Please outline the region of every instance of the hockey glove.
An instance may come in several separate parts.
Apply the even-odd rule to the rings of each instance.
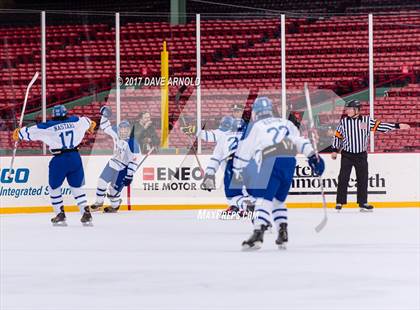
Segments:
[[[189,135],[194,135],[196,132],[196,127],[193,125],[188,125],[184,127],[181,127],[181,130],[184,134]]]
[[[126,175],[123,180],[123,182],[124,186],[128,186],[132,183],[133,177],[132,175]]]
[[[96,122],[95,121],[91,121],[90,127],[88,128],[88,132],[91,134],[93,134],[96,126]]]
[[[103,106],[100,108],[100,112],[101,116],[103,116],[108,119],[110,119],[112,115],[112,113],[111,109],[105,106]]]
[[[13,141],[17,142],[17,141],[21,140],[19,138],[19,134],[20,128],[17,128],[13,131],[12,136]]]
[[[315,176],[321,176],[323,173],[325,169],[325,165],[324,161],[320,156],[318,157],[314,154],[308,158],[308,163],[311,168],[313,171]]]
[[[201,185],[201,189],[206,190],[210,192],[216,189],[215,182],[215,175],[213,175],[205,174],[203,181]]]

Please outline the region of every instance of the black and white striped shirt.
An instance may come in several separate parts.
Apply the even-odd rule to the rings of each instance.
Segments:
[[[359,116],[355,118],[347,117],[342,118],[336,130],[332,145],[333,151],[337,152],[341,150],[352,153],[359,153],[367,151],[370,132],[387,132],[391,130],[399,128],[399,124],[387,123],[381,122],[372,118],[369,116]]]

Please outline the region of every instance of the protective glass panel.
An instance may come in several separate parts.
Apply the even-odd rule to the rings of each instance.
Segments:
[[[275,110],[279,111],[281,94],[280,37],[280,17],[274,17],[260,16],[254,12],[252,15],[225,16],[221,15],[215,16],[201,15],[201,87],[202,125],[208,130],[217,129],[223,116],[231,116],[235,119],[241,119],[248,123],[251,117],[251,105],[258,96],[268,96],[276,106]],[[215,143],[207,142],[203,139],[203,152],[211,154]]]
[[[385,15],[375,14],[373,18],[374,34],[375,93],[374,118],[383,122],[398,123],[406,123],[412,127],[408,130],[401,130],[384,133],[375,133],[375,152],[418,152],[420,148],[420,133],[415,128],[420,117],[420,108],[419,97],[420,93],[419,80],[420,69],[419,62],[420,14],[408,11],[393,15]]]
[[[309,87],[307,92],[303,92],[302,96],[293,103],[294,110],[299,112],[296,123],[302,136],[309,139],[315,150],[321,153],[331,152],[331,147],[335,134],[336,130],[344,111],[344,100],[331,90],[325,89],[309,90]],[[313,120],[313,125],[311,125],[311,116]],[[301,152],[301,150],[296,151]]]
[[[196,80],[195,68],[196,64],[195,30],[196,26],[193,20],[181,20],[177,23],[170,23],[170,17],[164,14],[160,15],[121,14],[121,71],[120,75],[121,93],[121,119],[127,119],[133,127],[133,137],[139,145],[143,155],[152,154],[191,154],[197,152],[197,145],[194,135],[185,135],[181,129],[196,125],[197,114],[195,90]],[[146,158],[139,169],[138,177],[142,179],[141,183],[135,180],[131,189],[131,204],[139,204],[144,197],[155,198],[161,197],[156,190],[165,190],[166,185],[176,181],[182,177],[174,172],[178,169],[190,170],[194,168],[189,156],[184,155],[171,157],[170,161],[156,163],[160,157],[153,156]],[[181,191],[178,195],[186,195]]]
[[[151,118],[153,130],[155,138],[151,141],[147,136],[145,141],[139,141],[144,151],[152,146],[156,147],[156,153],[168,154],[185,153],[189,147],[184,135],[177,124],[180,113],[186,101],[186,96],[190,96],[195,87],[195,58],[195,24],[190,21],[177,24],[168,22],[168,16],[135,16],[124,14],[121,18],[121,77],[123,81],[123,87],[142,89],[138,92],[148,93],[145,98],[140,98],[136,101],[130,101],[122,102],[123,109],[130,106],[130,113],[135,114],[133,122],[139,122],[143,113],[147,112]]]
[[[12,138],[12,131],[19,126],[20,119],[28,85],[36,72],[40,73],[41,67],[41,36],[40,13],[10,13],[0,12],[0,68],[1,72],[0,85],[0,155],[11,155],[14,145]],[[41,76],[40,74],[29,91],[26,108],[23,122],[23,126],[33,125],[38,120],[36,112],[41,110]],[[41,142],[27,141],[23,141],[18,145],[17,152],[18,155],[29,154],[39,154],[43,151]]]
[[[316,17],[298,18],[287,16],[287,32],[286,36],[287,58],[286,68],[287,96],[287,104],[291,114],[295,111],[291,107],[295,97],[302,94],[304,83],[307,83],[311,92],[321,89],[330,90],[347,101],[353,99],[361,100],[363,106],[368,107],[368,16],[316,16]],[[340,113],[342,109],[339,101],[335,113]],[[325,128],[327,132],[331,128]]]
[[[68,109],[68,115],[87,116],[98,124],[94,134],[86,134],[81,146],[81,154],[110,154],[113,148],[111,140],[105,138],[102,132],[98,130],[100,117],[99,110],[101,106],[108,106],[115,114],[116,108],[114,96],[116,71],[115,60],[115,15],[111,13],[107,15],[76,13],[50,13],[46,14],[47,35],[47,115],[50,119],[50,110],[54,105],[62,104]]]

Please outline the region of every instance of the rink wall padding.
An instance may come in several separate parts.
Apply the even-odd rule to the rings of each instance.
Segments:
[[[210,193],[199,189],[202,179],[199,167],[194,156],[178,155],[151,155],[136,173],[128,196],[127,189],[123,190],[122,210],[181,210],[204,209],[221,209],[226,207],[223,191],[222,179],[223,171],[219,169],[216,180],[218,189]],[[376,207],[420,207],[419,181],[420,154],[416,153],[369,154],[369,201]],[[47,212],[51,211],[48,193],[48,163],[51,156],[18,156],[15,162],[13,179],[6,178],[11,157],[0,157],[0,213],[18,213]],[[288,208],[314,208],[321,207],[318,178],[313,177],[312,172],[304,157],[298,157],[293,183],[287,202]],[[97,179],[110,156],[83,156],[85,175],[85,187],[89,203],[94,203]],[[323,156],[326,162],[326,170],[324,176],[324,184],[328,206],[334,206],[340,160],[332,161],[328,155]],[[62,188],[67,211],[77,211],[69,188],[66,182]],[[349,187],[349,207],[356,207],[356,187],[355,174],[353,170]],[[211,157],[203,154],[199,159],[204,167]]]

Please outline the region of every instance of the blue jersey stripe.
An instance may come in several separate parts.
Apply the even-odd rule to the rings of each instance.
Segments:
[[[27,127],[26,126],[25,131],[27,135],[28,140],[31,141],[29,132]]]
[[[254,211],[257,212],[261,212],[266,214],[270,216],[270,213],[262,209],[258,209]]]
[[[247,160],[240,157],[236,155],[234,157],[244,162],[248,162],[251,160]]]
[[[275,209],[271,212],[275,213],[273,212],[283,211],[287,211],[287,209],[285,208],[277,208],[279,209]]]

